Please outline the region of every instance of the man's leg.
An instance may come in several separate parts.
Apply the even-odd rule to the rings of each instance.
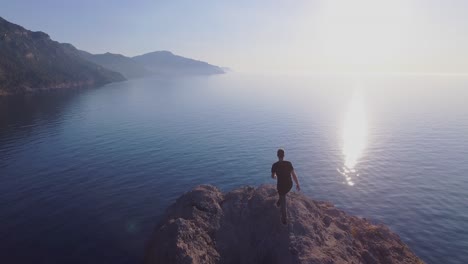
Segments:
[[[283,224],[286,224],[287,222],[287,216],[286,199],[286,195],[281,195],[279,196],[281,215],[281,220]]]

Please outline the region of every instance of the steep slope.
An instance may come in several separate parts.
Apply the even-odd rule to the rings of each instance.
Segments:
[[[151,75],[153,75],[153,73],[147,69],[141,64],[128,57],[124,56],[120,54],[107,53],[101,54],[92,54],[81,50],[81,55],[86,59],[94,63],[102,66],[113,71],[121,73],[124,77],[128,79],[139,78]]]
[[[220,67],[209,64],[205,62],[200,61],[191,59],[176,55],[168,51],[157,51],[133,57],[133,60],[141,64],[151,71],[155,73],[166,75],[203,75],[222,74],[225,72]]]
[[[85,87],[101,85],[113,82],[126,80],[121,74],[108,70],[101,66],[95,64],[84,59],[79,55],[78,50],[69,44],[61,44],[52,40],[46,33],[29,31],[18,25],[11,23],[0,17],[0,95],[23,93],[54,89],[62,89],[76,87]]]
[[[167,263],[201,263],[205,264],[224,263],[259,263],[278,264],[301,263],[313,264],[326,263],[373,263],[423,263],[402,241],[384,225],[374,225],[363,219],[349,215],[337,209],[329,203],[314,201],[299,193],[290,193],[287,198],[289,222],[287,226],[282,225],[279,218],[279,210],[275,205],[278,196],[273,186],[262,186],[258,188],[246,187],[223,194],[214,186],[202,185],[183,195],[167,210],[165,215],[153,234],[147,249],[146,264]]]

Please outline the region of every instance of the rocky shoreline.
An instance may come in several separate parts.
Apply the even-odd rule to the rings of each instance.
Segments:
[[[200,185],[178,198],[167,210],[162,220],[156,227],[146,250],[145,263],[266,263],[270,264],[301,263],[423,263],[396,234],[383,225],[375,225],[364,219],[349,215],[326,202],[315,201],[300,193],[288,193],[288,214],[289,222],[286,226],[281,223],[279,217],[279,210],[276,206],[277,194],[274,186],[264,185],[257,188],[251,187],[243,187],[224,194],[212,185]]]

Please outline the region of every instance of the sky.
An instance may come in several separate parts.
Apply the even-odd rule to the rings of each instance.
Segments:
[[[175,0],[171,1],[145,0],[82,0],[78,1],[58,0],[0,0],[0,16],[27,29],[47,32],[53,40],[70,43],[81,49],[94,53],[112,52],[132,56],[158,50],[168,50],[180,55],[205,61],[241,72],[405,72],[468,73],[468,1],[462,0],[326,0],[267,1]]]

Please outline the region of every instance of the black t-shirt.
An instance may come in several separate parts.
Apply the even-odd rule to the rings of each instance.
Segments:
[[[279,192],[283,193],[287,193],[292,187],[292,181],[291,174],[294,168],[293,167],[291,162],[287,161],[279,161],[275,163],[272,166],[271,172],[276,174],[277,178],[277,188]]]

